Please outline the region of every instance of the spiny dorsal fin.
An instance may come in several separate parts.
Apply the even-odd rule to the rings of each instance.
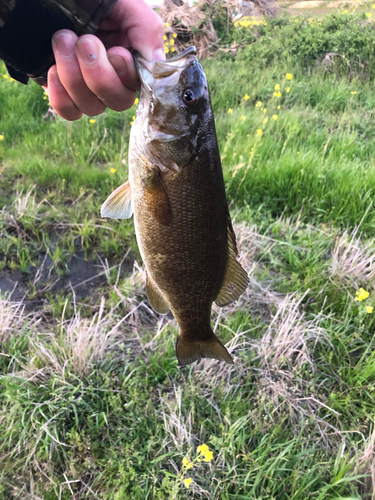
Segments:
[[[146,283],[146,288],[149,301],[154,310],[160,314],[166,314],[169,312],[170,308],[168,303],[165,299],[162,293],[156,285],[147,274]]]
[[[227,215],[228,239],[228,259],[226,271],[223,283],[215,302],[218,306],[222,307],[229,304],[234,301],[237,300],[246,289],[249,282],[248,275],[236,258],[238,254],[235,235],[228,210]]]
[[[103,204],[101,208],[101,217],[107,217],[117,219],[126,219],[131,217],[133,212],[132,208],[131,197],[131,188],[128,180],[126,182],[115,190],[111,194]]]
[[[233,227],[230,214],[228,205],[227,204],[226,215],[227,222],[228,240],[229,248],[231,248],[235,254],[236,257],[239,254],[237,246],[236,238]]]
[[[212,338],[205,340],[188,342],[183,340],[181,335],[177,336],[176,349],[176,353],[180,367],[190,364],[203,358],[209,358],[224,361],[230,364],[233,364],[233,359],[224,346],[212,331]]]

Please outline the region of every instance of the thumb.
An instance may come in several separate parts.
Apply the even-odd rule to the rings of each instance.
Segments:
[[[116,15],[119,15],[122,20],[122,29],[127,35],[130,46],[138,51],[148,60],[160,60],[165,59],[165,55],[163,35],[164,34],[163,23],[161,19],[152,8],[147,5],[144,0],[119,0],[116,6]]]

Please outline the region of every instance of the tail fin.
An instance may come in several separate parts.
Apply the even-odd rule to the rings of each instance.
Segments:
[[[180,334],[177,338],[176,349],[176,353],[178,360],[180,366],[185,366],[203,358],[209,358],[227,362],[228,363],[233,364],[233,360],[227,350],[212,331],[212,338],[205,340],[188,342],[182,339]]]

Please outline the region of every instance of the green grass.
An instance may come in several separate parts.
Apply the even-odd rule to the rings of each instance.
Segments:
[[[237,55],[220,54],[202,62],[209,81],[227,191],[243,264],[251,274],[250,286],[238,303],[213,311],[213,326],[236,358],[234,367],[207,360],[183,369],[178,368],[174,350],[176,323],[153,313],[147,301],[142,268],[132,221],[100,220],[100,205],[112,190],[127,179],[127,148],[131,120],[136,108],[121,114],[107,111],[92,123],[87,117],[73,124],[44,116],[49,107],[41,89],[31,83],[27,88],[0,76],[0,285],[7,280],[25,295],[22,305],[0,297],[0,500],[38,498],[46,500],[96,498],[122,500],[211,498],[216,499],[371,499],[374,489],[375,319],[375,282],[374,205],[375,167],[372,153],[375,148],[373,73],[367,44],[371,26],[362,15],[337,13],[317,23],[298,18],[269,20],[265,26],[230,34],[240,45]],[[203,442],[213,451],[213,459],[188,469],[181,467],[184,456],[192,460]],[[322,66],[326,53],[335,51],[344,54],[353,70],[348,72],[341,59]],[[364,301],[354,300],[360,286],[370,293]],[[86,270],[80,283],[72,281],[80,268]],[[193,478],[189,490],[182,483],[183,478]],[[316,34],[314,47],[308,41]]]

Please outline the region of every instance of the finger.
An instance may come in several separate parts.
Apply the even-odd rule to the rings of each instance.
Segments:
[[[120,45],[133,48],[141,52],[144,57],[150,60],[158,60],[165,59],[164,43],[163,36],[163,24],[160,18],[152,8],[146,4],[144,0],[130,0],[126,1],[118,1],[111,15],[107,20],[103,22],[100,33],[103,40],[107,46]],[[114,43],[114,33],[106,35],[103,30],[111,30],[114,18],[122,20],[120,24],[120,30],[123,34],[123,39]]]
[[[78,38],[76,34],[68,30],[60,30],[52,37],[52,44],[55,57],[57,70],[60,81],[76,107],[86,115],[93,116],[100,114],[105,110],[105,106],[88,87],[84,80],[77,57],[75,53],[75,44]]]
[[[83,79],[90,90],[106,106],[117,111],[122,111],[132,106],[135,98],[135,91],[125,87],[114,67],[108,59],[107,53],[103,44],[95,35],[83,35],[77,41],[75,47]],[[119,72],[123,74],[125,81],[128,73],[126,61],[123,57],[114,54],[112,57],[119,58],[116,62]]]
[[[137,75],[136,70],[134,63],[133,57],[130,52],[126,49],[122,47],[112,47],[107,51],[107,55],[110,62],[123,84],[130,89],[135,90],[139,90],[140,86],[139,80]]]
[[[82,116],[82,112],[77,108],[67,92],[60,81],[56,66],[57,65],[53,65],[50,69],[48,73],[48,88],[46,87],[48,91],[48,95],[50,104],[59,115],[65,119],[70,121],[77,120]]]

